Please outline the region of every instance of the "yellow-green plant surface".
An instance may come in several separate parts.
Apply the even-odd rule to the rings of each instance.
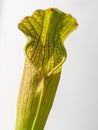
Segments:
[[[71,32],[76,29],[78,25],[76,19],[69,14],[65,14],[65,13],[55,8],[48,8],[50,9],[42,10],[37,10],[34,12],[32,16],[28,16],[23,19],[19,24],[18,26],[21,31],[27,36],[27,43],[25,47],[25,52],[26,56],[24,68],[23,75],[21,83],[20,90],[17,107],[16,127],[15,130],[43,130],[49,113],[52,106],[55,95],[58,85],[62,68],[62,64],[63,64],[65,60],[67,55],[66,52],[64,45],[64,41]]]

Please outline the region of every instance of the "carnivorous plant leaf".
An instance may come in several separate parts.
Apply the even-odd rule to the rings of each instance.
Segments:
[[[67,55],[66,52],[64,45],[64,41],[71,32],[76,29],[78,25],[76,19],[69,14],[66,14],[56,8],[49,8],[45,10],[36,10],[33,14],[33,15],[25,17],[19,24],[18,27],[27,37],[27,42],[25,48],[25,52],[26,56],[24,68],[23,75],[21,83],[17,106],[16,128],[15,130],[43,130],[49,113],[51,109],[55,95],[58,85],[62,68],[62,64],[63,64],[65,60]]]

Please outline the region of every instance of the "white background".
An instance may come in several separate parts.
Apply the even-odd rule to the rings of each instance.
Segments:
[[[54,103],[46,125],[44,130],[98,130],[98,12],[98,0],[39,0],[0,0],[0,130],[14,130],[15,125],[16,111],[16,104],[18,96],[20,83],[22,75],[23,68],[25,56],[23,50],[25,44],[26,38],[22,32],[17,29],[17,25],[21,20],[23,18],[28,15],[32,14],[34,10],[39,9],[45,9],[49,7],[55,7],[67,13],[71,13],[75,17],[76,17],[79,24],[79,28],[69,36],[65,42],[66,47],[68,56],[63,68],[62,74],[58,89]]]

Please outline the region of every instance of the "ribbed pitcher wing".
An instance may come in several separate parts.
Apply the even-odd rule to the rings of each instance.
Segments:
[[[41,77],[40,73],[32,66],[31,62],[27,59],[26,59],[24,68],[23,75],[21,83],[20,91],[18,100],[17,109],[16,129],[17,130],[40,130],[38,129],[43,130],[45,124],[49,113],[54,99],[57,87],[59,82],[60,76],[60,72],[52,75],[48,77]]]

